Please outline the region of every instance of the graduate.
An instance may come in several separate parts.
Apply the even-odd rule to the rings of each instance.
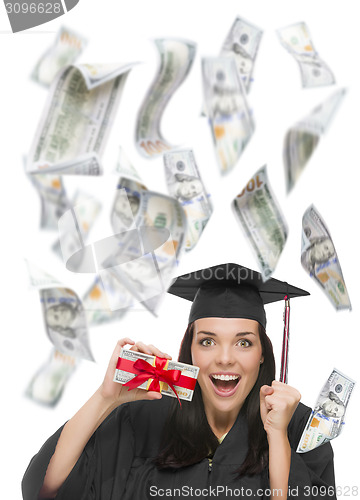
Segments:
[[[179,352],[179,361],[198,366],[200,370],[192,401],[183,401],[181,407],[176,398],[162,397],[160,393],[136,388],[130,390],[125,386],[112,381],[121,348],[129,344],[133,350],[169,359],[169,355],[152,346],[126,338],[119,341],[110,360],[102,385],[77,413],[47,441],[31,461],[24,476],[22,486],[24,500],[50,499],[67,500],[143,500],[160,497],[173,498],[212,498],[244,497],[288,499],[292,496],[305,500],[320,495],[328,500],[336,498],[332,446],[327,443],[307,453],[297,455],[295,451],[311,410],[299,402],[301,397],[296,389],[275,379],[275,362],[271,342],[266,333],[265,303],[309,294],[305,291],[274,279],[263,282],[259,273],[235,264],[223,264],[178,277],[168,291],[192,302],[188,324]]]

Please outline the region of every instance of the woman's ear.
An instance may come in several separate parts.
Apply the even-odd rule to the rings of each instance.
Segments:
[[[262,364],[264,360],[264,356],[262,355],[260,359],[260,366]]]

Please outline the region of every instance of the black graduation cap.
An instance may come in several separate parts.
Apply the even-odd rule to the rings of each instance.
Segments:
[[[231,263],[225,263],[177,277],[168,290],[172,294],[193,302],[189,317],[189,323],[201,318],[209,317],[242,318],[257,320],[265,329],[266,325],[266,316],[264,308],[264,304],[295,297],[309,295],[308,292],[284,282],[272,278],[264,282],[260,273],[239,265]]]

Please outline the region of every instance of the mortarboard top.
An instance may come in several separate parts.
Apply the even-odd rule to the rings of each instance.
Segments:
[[[190,312],[189,323],[201,318],[209,317],[242,318],[257,320],[265,329],[266,325],[266,319],[264,304],[295,297],[310,295],[306,291],[273,278],[263,282],[261,274],[255,271],[233,263],[225,263],[177,277],[167,292],[193,302]]]

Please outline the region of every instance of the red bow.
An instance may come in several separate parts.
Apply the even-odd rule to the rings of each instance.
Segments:
[[[181,407],[181,403],[174,385],[179,379],[181,374],[181,370],[166,370],[164,368],[168,360],[164,358],[155,357],[155,366],[150,365],[146,360],[138,359],[134,362],[133,367],[140,373],[123,385],[126,386],[131,390],[139,386],[150,378],[153,379],[148,389],[152,391],[160,392],[160,381],[166,382],[171,388],[175,394]]]

